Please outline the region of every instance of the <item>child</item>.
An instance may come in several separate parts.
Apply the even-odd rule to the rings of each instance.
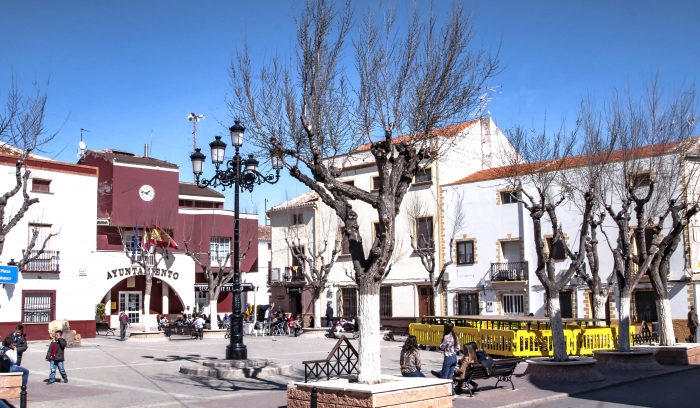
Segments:
[[[46,357],[46,360],[50,362],[50,376],[47,384],[53,384],[55,381],[55,374],[57,366],[65,384],[69,381],[64,367],[64,350],[66,346],[66,342],[62,337],[62,331],[59,330],[54,333],[54,340],[49,346]]]

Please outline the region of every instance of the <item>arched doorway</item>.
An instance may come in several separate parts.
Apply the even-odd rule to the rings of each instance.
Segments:
[[[147,309],[144,303],[146,284],[146,277],[142,275],[128,277],[115,283],[104,295],[101,301],[105,304],[106,315],[115,316],[108,321],[114,328],[118,324],[116,318],[121,310],[125,311],[132,325],[144,325],[144,319]],[[152,282],[150,304],[148,308],[148,315],[153,316],[149,322],[151,326],[156,325],[155,316],[159,314],[166,314],[171,320],[184,309],[184,303],[180,295],[169,283],[164,280],[153,277]]]

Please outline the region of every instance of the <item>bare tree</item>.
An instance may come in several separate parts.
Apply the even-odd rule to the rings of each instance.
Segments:
[[[420,10],[415,9],[407,24],[398,24],[395,10],[367,10],[362,14],[353,43],[354,73],[343,65],[348,37],[355,24],[351,2],[347,0],[340,10],[326,0],[309,0],[301,13],[298,23],[296,51],[290,56],[291,65],[285,65],[282,57],[275,57],[254,74],[247,46],[238,53],[230,71],[233,91],[230,103],[231,115],[242,118],[249,127],[252,139],[260,148],[273,150],[272,154],[285,157],[290,174],[319,195],[322,202],[333,210],[341,220],[343,235],[348,239],[353,268],[359,288],[359,313],[362,334],[359,345],[360,383],[380,383],[379,290],[396,246],[395,221],[407,189],[421,167],[437,159],[455,139],[439,138],[436,129],[459,122],[482,110],[487,90],[486,81],[498,72],[497,61],[483,50],[471,51],[470,44],[473,33],[472,16],[456,3],[441,28],[431,13],[424,22]],[[365,158],[375,163],[378,174],[378,193],[373,194],[340,181],[342,169],[355,155],[337,156],[351,152],[366,143]],[[365,250],[352,200],[367,204],[377,212],[378,225],[376,237]]]
[[[544,131],[538,133],[518,127],[508,130],[508,137],[517,152],[502,148],[500,153],[506,166],[498,169],[499,177],[506,180],[514,189],[514,195],[529,213],[533,222],[535,247],[537,258],[536,276],[543,286],[546,294],[546,304],[551,326],[555,361],[564,361],[568,359],[566,342],[564,336],[559,297],[559,293],[568,283],[585,260],[586,252],[586,238],[590,225],[595,198],[592,185],[584,194],[585,204],[579,234],[578,251],[572,251],[564,236],[563,227],[557,216],[557,210],[572,194],[563,180],[564,169],[568,166],[576,143],[576,131],[567,134],[562,125],[560,130],[551,135]],[[544,236],[543,219],[546,215],[551,225],[551,237],[548,243]],[[561,274],[557,273],[557,258],[570,260],[569,265]]]
[[[329,275],[342,249],[342,236],[339,231],[338,222],[333,222],[336,217],[334,212],[322,207],[315,210],[312,222],[316,223],[316,214],[319,214],[319,243],[317,239],[315,230],[310,237],[307,230],[293,227],[285,227],[285,241],[290,250],[291,254],[298,262],[307,283],[312,287],[314,323],[316,328],[321,328],[321,294],[328,286]]]
[[[194,222],[190,227],[189,233],[184,241],[185,251],[185,255],[189,256],[202,270],[207,284],[207,289],[209,304],[209,314],[213,323],[218,311],[218,299],[221,292],[225,285],[229,284],[234,279],[234,264],[235,260],[231,259],[232,251],[223,251],[218,242],[214,244],[214,251],[211,250],[211,245],[209,241],[203,243],[201,237],[198,243],[193,242],[193,238]],[[245,248],[239,255],[239,272],[240,266],[250,250],[254,236],[254,232],[250,230],[251,225],[257,228],[257,224],[250,223],[246,223],[247,227],[243,233],[244,237],[247,233],[250,237]],[[216,225],[212,222],[213,234],[216,234]],[[194,253],[190,248],[190,245],[196,248]]]
[[[613,249],[620,296],[619,313],[620,325],[619,350],[629,352],[630,301],[634,288],[645,274],[649,274],[655,296],[660,328],[661,345],[675,345],[668,289],[668,278],[670,261],[691,218],[700,211],[697,192],[698,173],[696,140],[692,138],[696,114],[695,90],[693,85],[666,96],[660,87],[657,75],[647,82],[645,95],[641,98],[614,96],[605,114],[607,125],[606,136],[615,146],[614,163],[607,174],[610,187],[603,198],[607,212],[615,222],[618,231],[617,246]],[[636,226],[630,223],[634,219]]]
[[[39,198],[29,196],[28,191],[32,172],[27,165],[27,160],[32,157],[35,152],[43,152],[46,145],[55,137],[57,133],[47,133],[44,124],[47,93],[36,87],[34,94],[26,97],[20,90],[17,77],[12,75],[10,88],[7,92],[4,110],[0,114],[0,153],[17,157],[15,165],[15,184],[11,189],[0,196],[0,255],[4,250],[4,246],[9,233],[24,217],[31,206],[39,203]],[[18,268],[22,270],[31,262],[41,257],[45,250],[50,239],[61,232],[50,233],[40,242],[36,242],[39,232],[38,228],[33,228],[30,233],[29,242],[18,264]],[[16,196],[21,190],[21,197]],[[12,208],[18,208],[13,213]],[[34,249],[38,244],[40,249]]]
[[[430,208],[430,202],[417,194],[413,194],[406,201],[404,211],[405,222],[407,227],[407,232],[410,237],[410,244],[413,251],[420,259],[423,266],[427,271],[431,288],[431,298],[435,315],[439,315],[441,309],[440,300],[437,294],[440,290],[445,270],[453,263],[453,246],[455,235],[466,227],[466,215],[463,205],[463,195],[457,195],[457,203],[451,211],[448,204],[445,211],[447,215],[445,228],[450,241],[446,250],[449,254],[449,261],[445,261],[436,276],[436,266],[438,262],[436,255],[437,250],[433,236],[437,229],[437,220],[428,214],[436,214],[435,210]],[[425,232],[428,227],[430,232]],[[435,199],[435,206],[438,206]]]

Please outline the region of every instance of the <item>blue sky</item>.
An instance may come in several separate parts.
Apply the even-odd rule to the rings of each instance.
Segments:
[[[153,156],[181,165],[181,179],[191,181],[189,155],[192,149],[192,125],[186,118],[191,110],[206,117],[198,126],[198,145],[205,145],[232,123],[225,101],[230,89],[227,69],[236,48],[246,36],[257,61],[276,52],[285,55],[294,43],[295,17],[303,4],[299,0],[259,1],[123,1],[119,2],[55,1],[5,2],[0,17],[0,93],[7,91],[12,70],[19,76],[23,89],[30,92],[34,80],[43,86],[50,77],[47,128],[61,131],[50,147],[56,159],[74,163],[80,127],[91,130],[84,137],[89,149],[117,148],[141,154],[153,131]],[[700,1],[589,1],[585,2],[557,1],[465,1],[475,12],[476,29],[474,45],[496,50],[500,43],[503,72],[491,82],[498,87],[487,110],[502,130],[516,124],[540,127],[546,113],[549,122],[575,119],[578,98],[589,92],[603,98],[615,87],[639,92],[642,79],[657,71],[669,89],[696,81],[700,62]],[[245,207],[263,210],[266,197],[270,206],[307,190],[286,174],[282,183],[258,188],[241,200]],[[438,14],[444,16],[451,3],[447,1],[434,1]],[[414,2],[397,0],[398,11],[405,16]],[[417,1],[418,6],[427,11],[429,2]]]

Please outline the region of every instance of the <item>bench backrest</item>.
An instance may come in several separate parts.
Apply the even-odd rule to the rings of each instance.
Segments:
[[[471,375],[471,379],[484,379],[496,376],[507,376],[512,375],[519,361],[515,361],[513,362],[494,362],[488,373],[485,368],[481,365],[474,365],[470,367],[470,371],[467,375],[468,379]]]

